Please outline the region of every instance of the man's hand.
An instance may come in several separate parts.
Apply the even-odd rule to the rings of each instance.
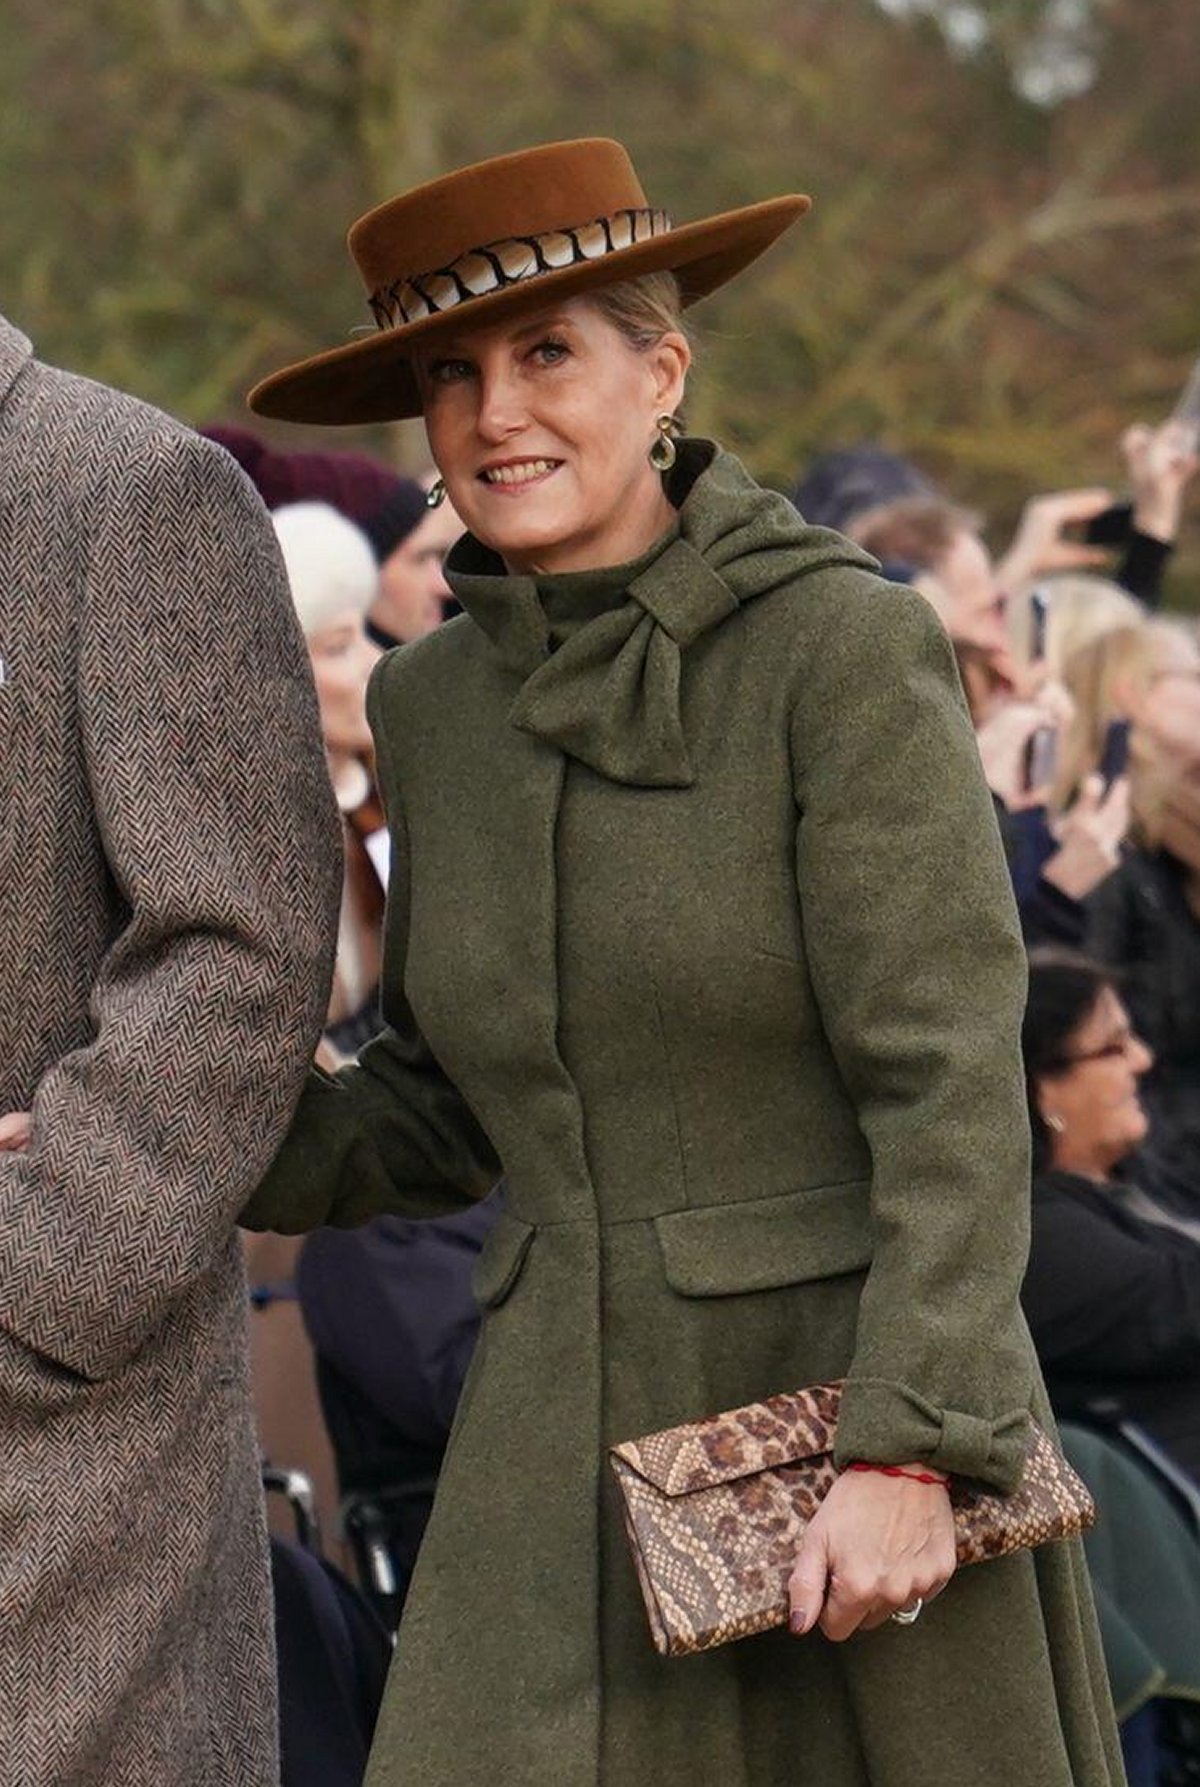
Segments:
[[[1000,588],[1014,594],[1044,576],[1058,572],[1091,570],[1108,565],[1109,551],[1068,537],[1066,529],[1083,526],[1111,505],[1112,495],[1108,489],[1093,487],[1053,493],[1035,498],[1026,504],[1010,547],[995,571]]]
[[[1196,425],[1171,419],[1154,428],[1142,423],[1134,424],[1122,435],[1121,448],[1127,465],[1134,498],[1133,526],[1140,532],[1168,544],[1178,535],[1185,488],[1200,466]]]
[[[31,1131],[31,1115],[25,1112],[15,1112],[0,1117],[0,1152],[22,1152],[28,1147]]]
[[[912,1606],[918,1598],[928,1602],[944,1587],[956,1568],[954,1524],[947,1488],[866,1471],[841,1474],[805,1531],[789,1583],[790,1630],[801,1637],[818,1625],[827,1638],[839,1643],[857,1631],[870,1631],[888,1620],[892,1613]],[[919,1473],[928,1467],[913,1465],[902,1467]]]

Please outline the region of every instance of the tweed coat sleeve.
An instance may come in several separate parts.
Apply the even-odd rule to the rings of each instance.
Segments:
[[[390,663],[385,658],[372,679],[367,700],[392,846],[381,1001],[386,1029],[363,1050],[357,1063],[332,1076],[313,1069],[285,1144],[239,1220],[246,1228],[299,1234],[323,1225],[350,1227],[387,1212],[416,1219],[451,1213],[487,1195],[503,1168],[488,1139],[460,1092],[441,1068],[420,1031],[403,987],[409,923],[408,872],[409,850],[398,771],[388,736],[385,705],[379,694]]]
[[[91,486],[71,498],[82,541],[77,656],[78,725],[89,793],[122,922],[93,982],[90,1042],[51,1065],[34,1093],[32,1145],[24,1155],[0,1154],[0,1321],[30,1347],[90,1379],[114,1374],[228,1244],[234,1217],[284,1133],[324,1016],[340,889],[338,832],[306,657],[273,537],[258,499],[227,455],[149,410],[115,400]]]
[[[997,828],[948,641],[922,598],[848,575],[819,647],[798,681],[792,720],[792,755],[799,812],[797,869],[806,952],[826,1031],[871,1151],[874,1256],[862,1297],[856,1347],[839,1426],[838,1460],[921,1461],[1011,1488],[1020,1473],[1031,1393],[1031,1353],[1018,1306],[1029,1238],[1030,1170],[1019,1039],[1025,992],[1024,951]]]

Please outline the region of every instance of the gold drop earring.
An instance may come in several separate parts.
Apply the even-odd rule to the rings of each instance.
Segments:
[[[648,457],[652,466],[661,473],[666,473],[676,464],[677,452],[674,436],[678,433],[679,425],[673,415],[664,413],[656,419],[657,434],[648,451]]]

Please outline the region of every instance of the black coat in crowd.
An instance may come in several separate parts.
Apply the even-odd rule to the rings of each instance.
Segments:
[[[1186,1470],[1200,1481],[1200,1242],[1176,1229],[1138,1214],[1128,1207],[1126,1189],[1052,1171],[1034,1180],[1031,1257],[1021,1296],[1056,1414],[1065,1419],[1085,1417],[1092,1402],[1117,1401],[1126,1416],[1145,1426]]]
[[[1155,1053],[1155,1066],[1142,1084],[1160,1168],[1169,1185],[1172,1203],[1200,1216],[1200,923],[1188,902],[1184,869],[1170,853],[1133,850],[1089,901],[1088,947],[1094,955],[1124,972],[1122,994],[1136,1029]]]

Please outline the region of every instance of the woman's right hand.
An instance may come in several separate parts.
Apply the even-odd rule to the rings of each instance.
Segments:
[[[789,1584],[790,1630],[801,1637],[818,1625],[826,1637],[836,1642],[880,1626],[894,1613],[932,1599],[950,1579],[956,1567],[955,1529],[946,1485],[931,1484],[872,1471],[848,1471],[840,1475],[805,1530]],[[916,1473],[927,1472],[927,1466],[914,1464],[905,1468]]]
[[[1118,777],[1107,789],[1101,775],[1093,773],[1086,778],[1075,801],[1056,826],[1060,847],[1043,867],[1042,876],[1074,900],[1082,901],[1117,867],[1130,820],[1130,784],[1127,776]]]
[[[1009,701],[977,730],[976,738],[987,784],[1010,813],[1045,804],[1049,794],[1049,788],[1026,788],[1025,781],[1026,754],[1033,734],[1048,722],[1045,710],[1034,701]]]

